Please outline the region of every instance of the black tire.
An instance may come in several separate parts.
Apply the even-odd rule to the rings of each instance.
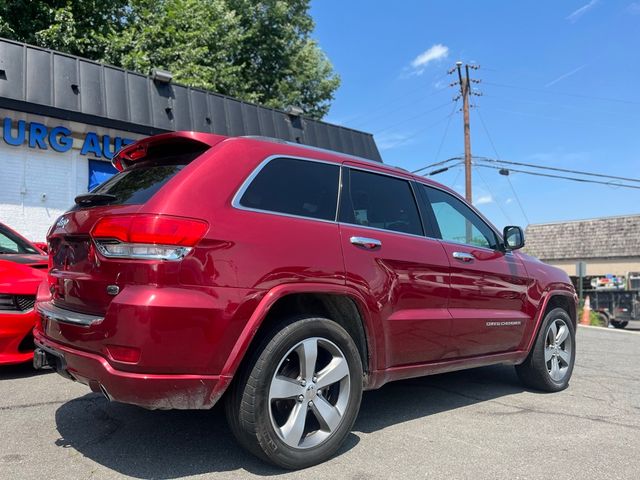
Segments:
[[[531,351],[523,363],[515,367],[519,378],[524,385],[531,388],[547,392],[555,392],[563,390],[568,386],[572,373],[575,362],[575,327],[569,316],[565,310],[561,308],[555,308],[545,316]],[[552,376],[549,365],[554,359],[545,361],[545,350],[547,346],[547,339],[548,331],[552,322],[556,322],[558,320],[568,327],[568,336],[567,340],[571,340],[569,356],[570,360],[563,373],[562,378],[555,380]],[[561,361],[557,357],[556,362]]]
[[[610,322],[613,327],[617,329],[623,329],[628,325],[628,321],[623,321],[613,320]]]
[[[251,352],[233,381],[225,401],[226,416],[231,429],[238,442],[256,456],[275,465],[288,469],[300,469],[320,463],[328,459],[339,449],[352,427],[359,411],[362,393],[363,370],[360,355],[352,338],[339,324],[324,318],[303,316],[284,320],[273,328]],[[329,436],[316,445],[306,448],[294,448],[285,442],[276,431],[273,408],[287,408],[287,402],[293,402],[291,413],[296,406],[296,400],[287,399],[284,407],[276,402],[272,405],[269,398],[272,380],[277,372],[282,372],[286,361],[291,369],[295,368],[296,362],[291,360],[291,355],[297,355],[293,349],[303,341],[319,337],[317,344],[320,352],[323,340],[337,347],[347,363],[349,375],[348,388],[344,388],[347,401],[346,406],[335,429],[328,429],[328,433],[314,431]],[[310,415],[315,415],[307,402],[310,397],[300,402],[299,409],[306,409],[301,445],[315,432],[307,433]],[[297,376],[294,369],[291,378],[301,382],[302,370],[301,366]],[[314,390],[311,394],[317,403],[322,403]],[[329,402],[331,392],[328,387],[324,394]],[[339,392],[343,384],[336,383]],[[319,353],[317,366],[321,363]]]

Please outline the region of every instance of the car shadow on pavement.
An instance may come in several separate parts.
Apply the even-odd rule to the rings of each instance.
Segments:
[[[62,448],[73,448],[89,459],[121,474],[139,478],[171,479],[185,476],[243,469],[255,474],[269,476],[286,473],[257,459],[237,445],[226,423],[223,410],[219,404],[210,411],[149,411],[137,407],[116,403],[110,403],[100,395],[92,393],[63,404],[56,412],[57,429],[61,436],[55,443]],[[524,391],[511,367],[494,366],[391,383],[376,391],[365,392],[359,417],[352,431],[370,433],[392,425]],[[338,455],[355,447],[361,439],[351,432]]]
[[[47,374],[54,373],[54,370],[50,369],[41,369],[37,370],[32,366],[30,362],[14,365],[6,365],[0,366],[0,380],[9,380],[34,377]]]
[[[518,378],[512,366],[499,365],[411,379],[387,384],[383,388],[365,393],[358,418],[353,428],[355,432],[371,433],[389,426],[432,415],[522,392],[525,390]]]

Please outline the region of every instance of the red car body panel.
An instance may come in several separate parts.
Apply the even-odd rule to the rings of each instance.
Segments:
[[[31,360],[33,356],[33,348],[25,348],[25,340],[29,337],[38,317],[34,309],[30,308],[24,311],[8,311],[0,310],[0,365],[15,364],[26,362]],[[38,287],[46,276],[46,271],[37,269],[10,261],[0,259],[0,294],[26,296],[35,296]],[[26,346],[30,347],[30,342],[26,342]]]
[[[12,241],[26,245],[33,253],[0,253],[0,296],[19,296],[25,299],[34,298],[39,284],[45,279],[48,262],[47,257],[41,249],[14,230],[4,224],[0,224],[0,236],[4,232],[13,237]],[[31,332],[38,317],[32,305],[34,300],[27,300],[28,307],[24,309],[8,310],[0,309],[0,365],[16,364],[31,361],[33,354],[33,346],[31,340]]]
[[[391,380],[500,362],[519,363],[527,356],[548,299],[562,294],[575,303],[575,295],[565,274],[517,252],[501,253],[480,248],[469,250],[477,260],[472,268],[451,263],[450,250],[470,248],[431,238],[376,230],[375,237],[383,240],[384,248],[376,252],[358,250],[348,241],[351,236],[371,236],[370,229],[356,225],[253,211],[232,205],[239,188],[264,160],[275,155],[314,159],[330,163],[356,166],[432,185],[429,181],[400,170],[334,153],[273,141],[179,132],[153,137],[125,148],[120,167],[127,167],[144,147],[190,139],[211,147],[176,174],[145,203],[137,205],[98,206],[65,213],[66,225],[53,225],[48,238],[52,261],[47,284],[39,290],[38,305],[52,305],[101,319],[87,328],[47,317],[35,327],[36,343],[62,357],[70,374],[96,391],[103,389],[111,398],[152,408],[206,408],[214,404],[230,382],[270,310],[281,298],[298,293],[319,293],[350,297],[361,315],[367,347],[365,388],[375,388]],[[154,214],[207,220],[208,232],[185,258],[176,262],[107,259],[96,248],[90,233],[102,216]],[[109,348],[126,348],[141,354],[134,362],[115,358]],[[521,322],[499,329],[487,325],[487,320]],[[107,294],[108,286],[118,286],[118,295]]]

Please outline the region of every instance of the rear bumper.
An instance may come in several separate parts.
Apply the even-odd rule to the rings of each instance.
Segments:
[[[30,361],[33,355],[32,350],[21,350],[21,345],[26,338],[30,336],[33,328],[38,317],[35,311],[32,310],[27,312],[5,313],[0,313],[0,365],[18,364]]]
[[[175,375],[149,374],[126,372],[113,368],[105,358],[99,355],[78,350],[58,343],[46,338],[36,330],[35,335],[36,347],[43,349],[50,356],[56,357],[57,361],[52,362],[54,367],[63,375],[89,386],[93,391],[102,393],[113,401],[137,405],[149,409],[207,409],[212,407],[220,398],[231,381],[231,377],[207,375],[193,375],[183,374]]]

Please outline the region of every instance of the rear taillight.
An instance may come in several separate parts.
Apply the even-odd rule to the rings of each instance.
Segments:
[[[208,223],[202,220],[187,218],[160,215],[140,214],[138,215],[117,215],[103,217],[95,224],[91,232],[98,251],[104,256],[110,258],[152,259],[167,260],[180,260],[202,239],[208,229]]]

